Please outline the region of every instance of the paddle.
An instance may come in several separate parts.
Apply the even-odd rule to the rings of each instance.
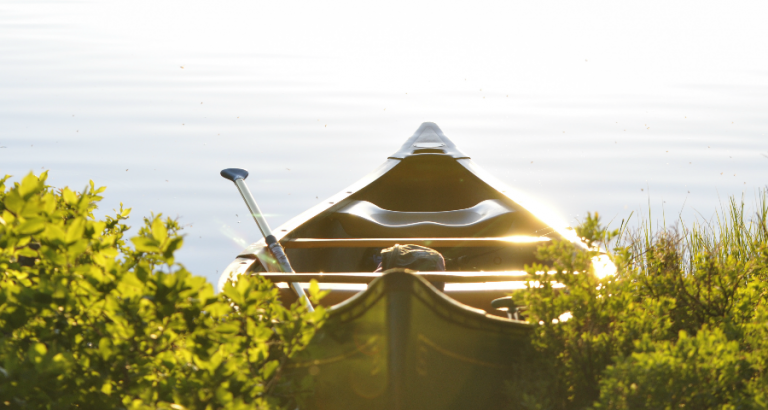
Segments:
[[[221,176],[235,183],[241,195],[249,209],[261,232],[264,237],[271,254],[274,256],[278,263],[279,269],[284,273],[295,273],[285,253],[283,248],[273,235],[269,227],[251,193],[244,181],[248,176],[248,171],[237,168],[228,168],[220,171]],[[313,307],[311,303],[298,282],[291,282],[290,285],[293,290],[303,302],[309,311],[314,311]]]

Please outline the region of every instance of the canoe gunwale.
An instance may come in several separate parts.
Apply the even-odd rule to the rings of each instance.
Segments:
[[[329,309],[329,318],[311,343],[315,348],[291,359],[285,366],[301,376],[308,374],[315,378],[318,391],[306,408],[362,408],[404,410],[432,408],[469,409],[494,408],[501,398],[505,380],[518,369],[518,362],[523,359],[520,348],[526,344],[533,326],[525,322],[489,317],[481,310],[462,305],[446,297],[422,278],[405,269],[393,269],[387,271],[365,291],[344,302]],[[457,379],[447,369],[455,369],[462,375]],[[457,338],[445,338],[446,332],[457,334]]]
[[[504,318],[488,314],[486,311],[465,305],[445,295],[426,280],[418,275],[413,271],[406,269],[396,268],[385,271],[382,275],[371,282],[368,289],[353,296],[341,303],[329,308],[330,317],[343,322],[353,320],[361,315],[389,291],[393,289],[406,290],[424,303],[437,315],[450,322],[469,328],[496,332],[518,334],[530,330],[533,326],[527,322]]]

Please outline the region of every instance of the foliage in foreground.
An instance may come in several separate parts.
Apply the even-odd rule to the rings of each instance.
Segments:
[[[80,194],[65,188],[56,191],[45,185],[47,173],[38,177],[30,174],[20,183],[6,188],[8,177],[0,180],[0,404],[12,408],[47,409],[89,408],[98,409],[129,408],[222,409],[295,407],[295,399],[308,388],[307,381],[285,377],[283,363],[307,343],[326,316],[321,307],[311,314],[299,305],[284,309],[273,286],[257,276],[230,282],[218,296],[204,278],[193,276],[174,259],[174,252],[183,245],[177,222],[154,215],[127,244],[125,236],[128,227],[123,223],[130,211],[122,209],[100,221],[92,215],[104,188],[88,187]]]
[[[743,205],[732,200],[727,209],[718,216],[720,223],[715,230],[697,224],[687,230],[666,229],[653,236],[650,225],[632,234],[622,230],[608,231],[601,227],[597,215],[591,215],[577,231],[595,250],[587,252],[562,241],[539,249],[539,257],[545,263],[530,267],[528,272],[555,271],[548,275],[534,275],[541,285],[522,292],[531,322],[537,323],[532,339],[535,359],[531,381],[509,383],[509,395],[514,408],[535,409],[680,409],[768,409],[768,234],[766,201],[762,200],[753,220],[744,220]],[[599,279],[592,273],[591,258],[613,245],[612,257],[618,269],[617,275]],[[565,322],[558,318],[566,311],[573,316]]]

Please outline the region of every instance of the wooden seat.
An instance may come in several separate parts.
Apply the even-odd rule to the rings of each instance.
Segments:
[[[384,209],[369,201],[353,201],[335,212],[334,217],[340,221],[345,231],[351,236],[370,235],[386,237],[387,236],[468,236],[483,232],[487,235],[495,235],[507,232],[515,219],[515,211],[501,200],[495,199],[488,199],[468,208],[436,212],[407,212]]]
[[[412,244],[436,248],[473,247],[502,247],[518,245],[530,245],[537,246],[551,239],[547,237],[542,237],[517,235],[505,237],[481,237],[477,238],[471,237],[419,237],[411,238],[407,237],[393,238],[340,238],[336,239],[308,238],[283,239],[281,243],[285,249],[328,248],[383,248],[392,246],[396,244]]]

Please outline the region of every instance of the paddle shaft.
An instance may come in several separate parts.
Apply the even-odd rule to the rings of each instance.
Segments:
[[[261,232],[264,237],[270,252],[276,260],[281,271],[285,273],[295,273],[281,245],[273,235],[269,226],[253,197],[242,177],[233,178],[233,180],[250,211]],[[310,312],[314,311],[313,307],[301,286],[296,282],[291,282],[290,285],[293,290],[302,301]]]

